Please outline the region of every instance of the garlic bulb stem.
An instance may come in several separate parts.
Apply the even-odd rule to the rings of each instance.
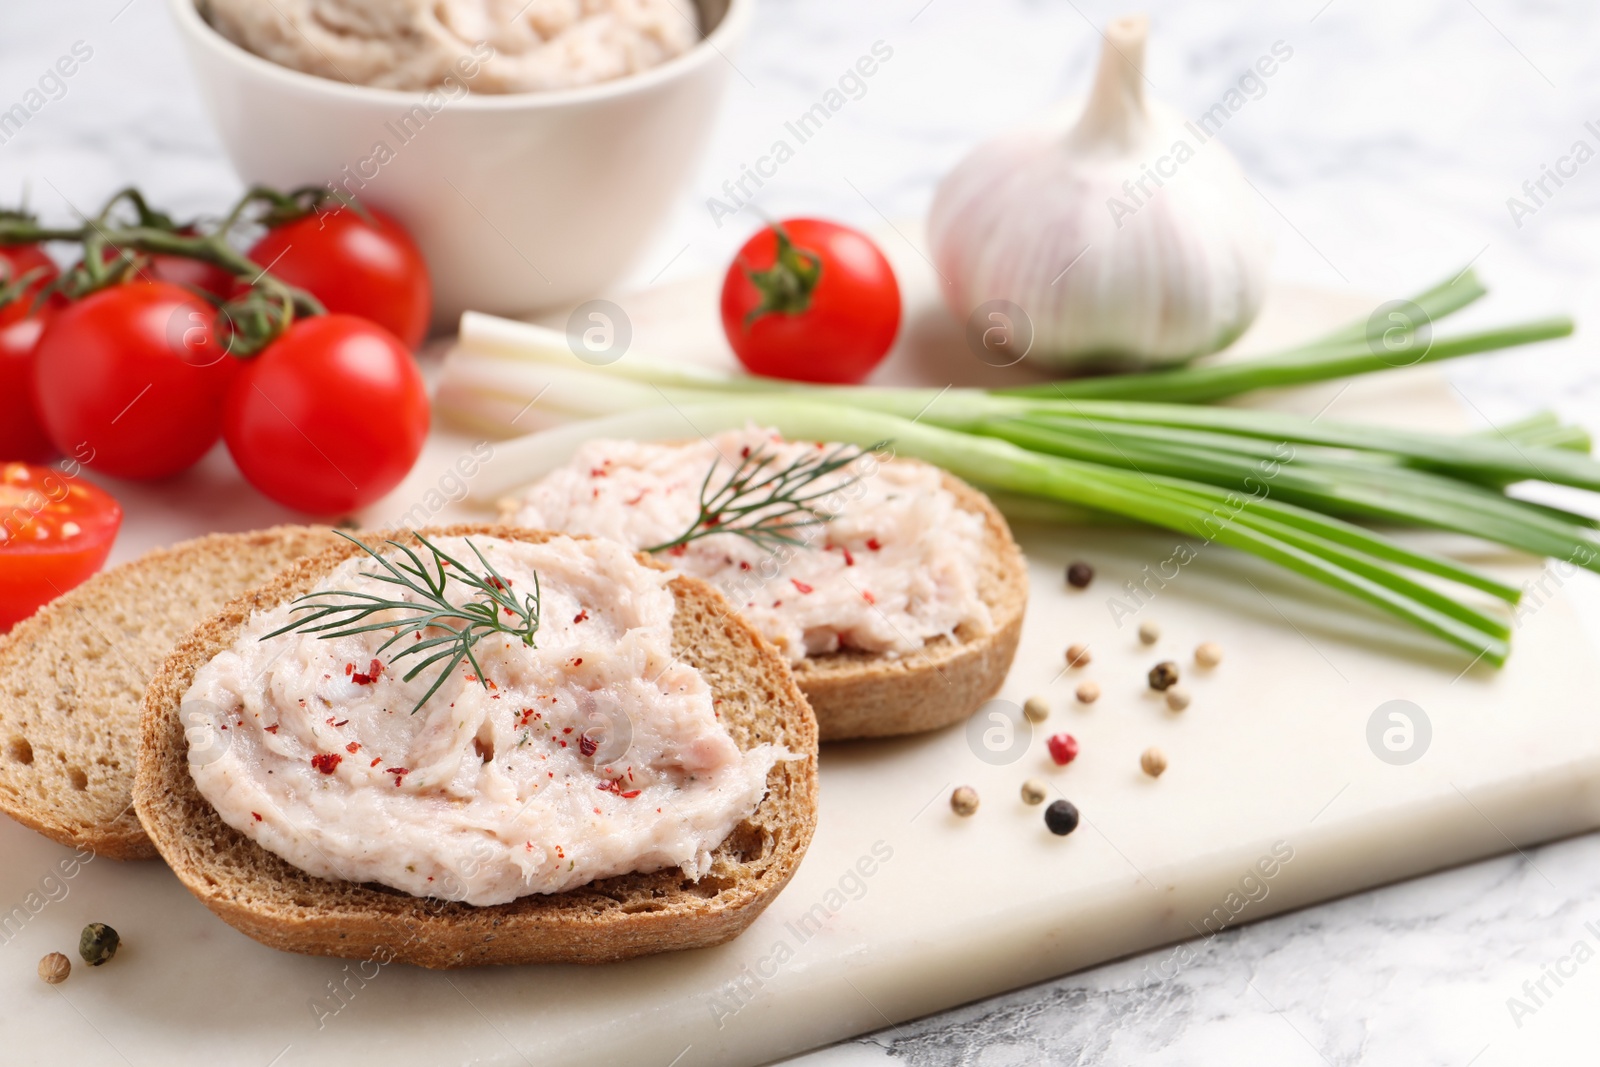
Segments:
[[[1106,29],[1095,81],[1081,118],[1067,137],[1068,146],[1076,150],[1099,153],[1110,151],[1125,153],[1136,148],[1146,139],[1149,128],[1149,117],[1144,98],[1144,56],[1149,24],[1147,16],[1137,15],[1115,19]]]

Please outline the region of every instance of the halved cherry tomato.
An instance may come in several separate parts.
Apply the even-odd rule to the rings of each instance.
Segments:
[[[46,326],[35,353],[34,394],[40,420],[55,447],[90,467],[118,477],[153,480],[180,472],[197,462],[220,438],[223,398],[241,362],[229,355],[216,329],[216,311],[204,300],[169,282],[133,281],[96,292],[59,312]]]
[[[406,230],[391,215],[363,206],[367,218],[345,207],[314,213],[270,229],[249,251],[248,256],[282,281],[310,292],[331,312],[355,315],[381,325],[414,352],[426,337],[432,309],[431,281],[424,257]]]
[[[351,315],[334,314],[303,319],[248,362],[227,396],[223,433],[233,458],[247,480],[267,496],[296,510],[323,516],[342,515],[377,500],[396,486],[415,465],[427,434],[431,414],[426,387],[411,352],[383,327]]]
[[[902,301],[892,268],[877,246],[860,231],[822,220],[790,219],[757,233],[742,247],[726,274],[721,296],[721,315],[726,336],[739,359],[752,373],[803,381],[851,384],[864,380],[890,350],[899,327]]]
[[[40,606],[85,581],[104,565],[121,523],[123,511],[114,499],[96,486],[55,469],[20,463],[0,464],[0,633],[34,613]]]

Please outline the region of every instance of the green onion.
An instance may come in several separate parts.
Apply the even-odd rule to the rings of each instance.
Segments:
[[[1258,389],[1391,369],[1369,344],[1364,320],[1292,349],[1235,363],[993,391],[809,386],[676,364],[631,353],[610,366],[593,366],[576,355],[561,332],[469,313],[445,368],[437,403],[442,413],[497,436],[528,435],[501,445],[472,488],[476,497],[492,500],[563,465],[581,442],[598,437],[687,441],[753,423],[773,426],[789,437],[869,447],[890,439],[894,452],[931,462],[984,489],[1015,519],[1061,523],[1135,521],[1246,551],[1393,615],[1474,656],[1501,665],[1510,649],[1506,607],[1517,603],[1521,590],[1448,557],[1412,548],[1357,522],[1454,532],[1600,570],[1600,534],[1587,516],[1509,496],[1506,487],[1526,481],[1600,490],[1600,465],[1589,457],[1590,435],[1545,413],[1477,434],[1434,434],[1194,403]],[[1567,335],[1571,321],[1552,319],[1432,341],[1416,362],[1427,362]],[[1413,298],[1425,321],[1436,322],[1484,295],[1470,270]]]

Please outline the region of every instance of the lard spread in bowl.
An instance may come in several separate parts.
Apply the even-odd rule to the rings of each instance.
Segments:
[[[655,67],[688,50],[701,38],[694,4],[669,0],[270,0],[200,0],[199,11],[216,30],[239,46],[284,67],[331,79],[386,89],[428,90],[458,77],[477,93],[514,93],[573,88],[611,80]]]

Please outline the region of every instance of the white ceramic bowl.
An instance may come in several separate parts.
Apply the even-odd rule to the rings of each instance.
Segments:
[[[587,299],[623,276],[653,235],[689,176],[713,125],[734,49],[745,33],[754,0],[700,0],[705,36],[694,48],[658,67],[617,80],[578,89],[501,95],[465,94],[428,113],[424,94],[357,86],[297,72],[248,53],[209,27],[190,0],[169,1],[220,137],[242,179],[285,189],[334,181],[399,218],[410,230],[428,259],[435,285],[434,324],[451,329],[463,309],[513,315]]]

